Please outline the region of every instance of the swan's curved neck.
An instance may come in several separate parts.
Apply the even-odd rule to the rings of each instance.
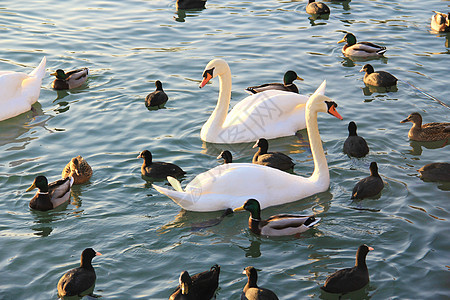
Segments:
[[[204,129],[208,129],[208,134],[212,134],[216,135],[217,130],[220,130],[227,116],[231,95],[232,82],[230,69],[228,68],[226,71],[219,75],[219,95],[218,99],[217,104],[214,110],[207,121],[202,128],[202,132]]]
[[[317,122],[317,112],[313,111],[307,111],[306,115],[306,119],[307,129],[312,154],[314,163],[314,171],[310,178],[316,181],[327,183],[329,182],[329,171],[326,158],[321,140]]]

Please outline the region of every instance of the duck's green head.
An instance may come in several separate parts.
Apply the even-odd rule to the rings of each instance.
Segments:
[[[356,44],[356,37],[351,33],[347,33],[342,40],[341,40],[336,43],[340,43],[345,42],[350,46]]]
[[[33,183],[26,191],[27,192],[28,192],[36,188],[37,188],[41,191],[45,192],[48,191],[48,181],[46,177],[41,175],[40,175],[36,177]]]
[[[55,78],[62,79],[67,79],[68,76],[67,75],[64,71],[65,70],[59,69],[57,70],[56,71],[56,72],[50,74],[50,75],[55,76],[57,77]]]
[[[295,71],[290,70],[285,73],[283,81],[284,81],[284,84],[289,85],[287,84],[292,84],[294,80],[304,80],[298,76]]]
[[[246,210],[250,212],[253,219],[260,219],[260,212],[261,210],[259,202],[255,199],[248,199],[244,204],[244,205],[233,210],[236,211],[241,211]]]

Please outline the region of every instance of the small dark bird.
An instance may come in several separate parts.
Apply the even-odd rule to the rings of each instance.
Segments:
[[[376,162],[371,162],[370,167],[370,176],[360,180],[353,189],[351,199],[363,199],[369,197],[373,197],[377,195],[381,192],[384,187],[383,181],[378,173],[378,168]]]
[[[261,138],[254,144],[253,148],[259,147],[259,150],[255,154],[252,159],[252,163],[257,164],[263,165],[271,167],[276,168],[283,171],[293,170],[294,166],[295,165],[290,157],[280,152],[268,152],[268,142],[265,138]]]
[[[369,64],[365,64],[360,71],[361,72],[366,72],[363,79],[364,83],[367,85],[382,87],[390,87],[396,85],[397,81],[397,78],[388,72],[382,71],[375,72],[373,67]]]
[[[431,163],[424,166],[419,169],[418,171],[420,174],[420,178],[425,181],[449,182],[450,182],[450,163],[446,163],[438,162],[436,163]]]
[[[164,91],[162,87],[162,83],[158,80],[155,81],[156,91],[152,92],[146,96],[145,103],[146,107],[156,107],[160,108],[163,105],[168,101],[168,97],[166,93]]]
[[[93,258],[102,254],[93,250],[92,248],[86,248],[81,255],[81,262],[80,267],[72,269],[65,273],[60,279],[57,285],[58,295],[61,298],[73,296],[83,297],[83,296],[92,294],[95,286],[96,276],[95,271],[91,263]]]
[[[256,269],[251,266],[249,266],[244,269],[243,274],[247,275],[248,279],[247,283],[244,287],[241,296],[241,300],[277,300],[279,299],[274,292],[268,289],[264,288],[258,287],[257,282],[258,277]]]
[[[357,127],[355,122],[351,121],[348,126],[349,135],[345,141],[344,144],[343,148],[343,152],[350,156],[356,157],[359,158],[363,157],[369,153],[369,148],[365,139],[364,138],[357,135]]]
[[[430,141],[438,141],[448,139],[450,138],[450,123],[441,122],[437,122],[422,124],[422,116],[417,112],[413,112],[405,119],[399,122],[402,123],[412,122],[414,124],[411,128],[408,133],[408,138],[411,140],[423,142]]]
[[[323,287],[322,285],[321,289],[329,293],[336,293],[343,294],[355,291],[360,289],[366,286],[369,282],[369,274],[368,269],[366,263],[366,257],[369,251],[374,250],[373,248],[366,245],[361,245],[358,249],[356,255],[356,259],[355,266],[351,268],[347,268],[339,270],[328,276]]]
[[[204,9],[207,0],[177,0],[176,4],[176,8],[177,10],[196,9]]]
[[[303,79],[299,77],[295,71],[289,70],[284,74],[283,83],[269,83],[251,87],[246,88],[246,92],[247,91],[253,94],[269,90],[279,90],[297,93],[299,93],[299,91],[297,87],[293,82],[295,80],[303,80]]]
[[[306,12],[309,14],[315,15],[319,15],[330,14],[330,11],[329,7],[325,4],[321,2],[315,2],[315,0],[309,0],[309,2],[306,7]]]
[[[56,78],[52,84],[52,88],[58,90],[62,90],[71,89],[79,87],[85,83],[88,77],[88,72],[89,74],[88,68],[83,68],[75,70],[65,73],[65,70],[60,69],[49,75],[56,76]]]
[[[141,174],[144,176],[153,178],[164,179],[168,176],[175,177],[179,177],[183,176],[186,172],[184,172],[181,168],[176,165],[171,163],[161,162],[152,162],[152,155],[150,151],[144,149],[136,158],[143,158],[144,161],[141,167]]]
[[[175,291],[170,296],[169,300],[210,300],[214,296],[215,292],[218,287],[220,270],[220,266],[214,265],[209,271],[205,271],[194,275],[191,277],[187,271],[182,272],[179,278],[179,285]]]
[[[219,159],[223,158],[224,160],[224,164],[232,163],[232,155],[229,150],[225,150],[221,152],[217,158],[218,159]]]
[[[25,191],[27,192],[32,190],[38,187],[38,191],[32,199],[30,200],[29,207],[36,210],[43,211],[47,211],[55,208],[65,203],[69,200],[71,187],[74,182],[74,177],[66,177],[68,178],[58,180],[49,184],[47,178],[44,176],[40,175],[35,178],[33,184]]]

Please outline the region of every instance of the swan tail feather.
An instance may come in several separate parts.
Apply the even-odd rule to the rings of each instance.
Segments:
[[[324,80],[314,93],[315,94],[319,94],[323,95],[325,94],[326,84],[326,80]]]
[[[167,179],[168,181],[175,190],[179,192],[184,192],[179,181],[175,178],[170,176],[167,176]]]
[[[46,58],[45,56],[44,56],[41,61],[38,67],[37,67],[28,75],[31,77],[36,77],[41,79],[45,76]]]
[[[191,195],[185,192],[181,191],[173,190],[153,184],[152,186],[160,193],[170,198],[177,204],[183,208],[187,210],[192,210],[192,208],[195,204],[195,203],[192,199]]]

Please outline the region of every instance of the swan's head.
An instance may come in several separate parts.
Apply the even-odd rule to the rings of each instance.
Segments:
[[[326,82],[324,81],[321,85],[316,91],[309,99],[306,104],[306,110],[309,111],[316,112],[314,113],[321,112],[327,112],[341,120],[343,119],[341,115],[336,111],[337,103],[336,103],[331,99],[323,94],[325,87]]]
[[[200,85],[198,86],[201,88],[205,86],[211,79],[217,76],[219,76],[228,72],[230,72],[230,69],[226,61],[222,59],[212,59],[207,65],[203,73],[203,79]]]

